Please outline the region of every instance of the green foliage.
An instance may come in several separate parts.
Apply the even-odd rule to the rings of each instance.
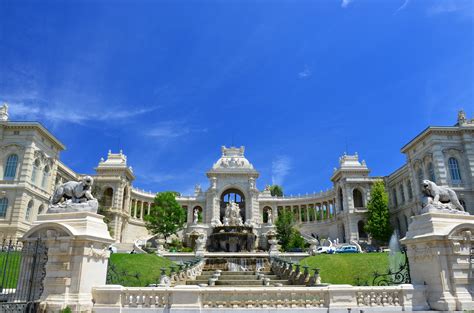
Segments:
[[[371,190],[371,197],[367,204],[368,211],[367,215],[368,215],[367,223],[365,227],[365,231],[370,234],[372,238],[380,242],[387,243],[393,231],[389,220],[388,199],[388,195],[386,191],[384,182],[380,180],[374,183]]]
[[[272,196],[276,196],[281,197],[283,196],[283,188],[281,186],[277,185],[274,185],[270,186],[270,191]]]
[[[323,283],[338,284],[342,284],[371,285],[373,280],[373,272],[384,273],[388,271],[389,263],[388,253],[356,253],[354,254],[322,254],[305,258],[299,262],[302,265],[308,265],[312,274],[312,269],[317,268],[321,269],[320,275]]]
[[[72,309],[68,306],[65,307],[65,308],[60,311],[60,313],[72,313]]]
[[[144,217],[146,228],[153,234],[158,234],[164,237],[165,239],[171,235],[175,234],[185,226],[186,218],[186,212],[184,208],[182,208],[176,200],[176,194],[173,192],[163,192],[157,194],[150,209],[150,214]]]
[[[277,219],[275,224],[277,229],[277,237],[281,246],[283,250],[287,251],[290,247],[291,238],[294,230],[294,222],[293,215],[291,211],[292,210],[282,209]]]
[[[301,235],[299,231],[295,229],[293,229],[293,230],[290,237],[289,247],[288,247],[289,249],[296,248],[305,248],[306,243],[304,239]]]
[[[168,245],[168,250],[169,248],[170,252],[177,252],[181,250],[183,246],[182,241],[176,238],[174,238]]]

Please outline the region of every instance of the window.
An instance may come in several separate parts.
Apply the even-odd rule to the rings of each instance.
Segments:
[[[112,207],[113,203],[113,189],[109,187],[104,190],[103,196],[101,200],[103,206],[107,208],[108,208]]]
[[[399,191],[401,196],[401,202],[402,204],[405,203],[405,196],[403,188],[403,187],[402,183],[399,187]]]
[[[408,180],[407,185],[408,196],[409,200],[412,200],[413,198],[413,193],[412,189],[411,182],[412,181]]]
[[[421,186],[424,179],[423,171],[420,167],[417,172],[418,179],[418,183],[420,187]]]
[[[45,166],[44,169],[43,175],[41,183],[41,187],[45,189],[47,188],[48,181],[49,175],[49,166]]]
[[[393,203],[396,208],[397,204],[398,206],[397,195],[396,189],[393,189],[392,191]]]
[[[18,155],[14,154],[12,154],[7,158],[6,167],[5,165],[4,179],[7,180],[12,180],[15,178],[16,174],[17,167],[18,161]]]
[[[463,207],[466,212],[467,210],[466,204],[464,200],[460,199],[459,201],[462,206]]]
[[[36,184],[36,180],[37,174],[38,171],[40,166],[40,162],[39,159],[36,159],[33,165],[33,169],[31,178],[31,182],[34,184]]]
[[[342,211],[344,210],[343,197],[343,193],[341,188],[339,188],[339,190],[338,194],[339,200],[340,210]]]
[[[30,220],[31,209],[32,209],[34,202],[33,204],[33,200],[30,200],[28,203],[26,212],[25,216],[25,220],[28,221]]]
[[[456,158],[452,157],[448,160],[449,169],[451,176],[452,182],[456,184],[461,183],[461,175],[459,167],[458,161]]]
[[[436,182],[436,178],[434,168],[433,163],[430,162],[428,165],[428,170],[429,180],[433,181],[431,182]]]
[[[45,205],[41,204],[38,209],[38,214],[40,214],[44,213],[44,206]]]
[[[8,199],[6,198],[1,198],[0,201],[0,217],[3,217],[3,219],[6,215],[8,204]]]

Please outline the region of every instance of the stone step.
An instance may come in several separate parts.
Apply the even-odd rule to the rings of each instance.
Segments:
[[[219,278],[219,280],[253,280],[251,279],[257,280],[257,275],[252,276],[246,275],[221,275]],[[196,279],[201,280],[210,279],[208,278],[214,277],[211,275],[199,275],[201,276],[197,276]],[[266,275],[263,277],[272,279],[277,279],[280,278],[276,275]]]
[[[258,273],[257,272],[251,271],[238,271],[234,272],[228,271],[223,271],[222,270],[221,275],[255,275]],[[212,275],[215,271],[206,270],[202,270],[202,275]],[[259,273],[261,273],[267,275],[273,274],[273,272],[258,272]]]
[[[262,281],[258,280],[247,281],[239,280],[217,280],[214,284],[221,286],[263,286],[263,285]],[[283,285],[291,285],[291,283],[286,280],[271,280],[270,283],[271,284],[279,283]]]

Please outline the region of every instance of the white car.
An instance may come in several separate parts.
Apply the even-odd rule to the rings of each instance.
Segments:
[[[325,254],[330,254],[334,253],[335,249],[333,247],[321,246],[317,248],[316,253],[318,254],[327,253]]]

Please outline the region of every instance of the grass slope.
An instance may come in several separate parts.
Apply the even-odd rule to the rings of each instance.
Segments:
[[[356,254],[324,254],[308,257],[300,261],[300,265],[308,265],[310,270],[314,268],[321,268],[320,274],[323,283],[337,284],[366,285],[364,284],[372,285],[373,275],[376,270],[379,273],[387,273],[389,266],[388,253],[358,253]],[[361,280],[357,283],[357,277]]]
[[[107,284],[120,284],[124,286],[133,286],[137,287],[142,286],[146,286],[152,283],[156,283],[160,276],[160,268],[167,268],[167,274],[170,270],[170,266],[175,264],[175,263],[165,258],[152,254],[131,254],[113,253],[111,256],[109,261],[115,268]],[[109,269],[109,275],[110,273],[110,267]]]

